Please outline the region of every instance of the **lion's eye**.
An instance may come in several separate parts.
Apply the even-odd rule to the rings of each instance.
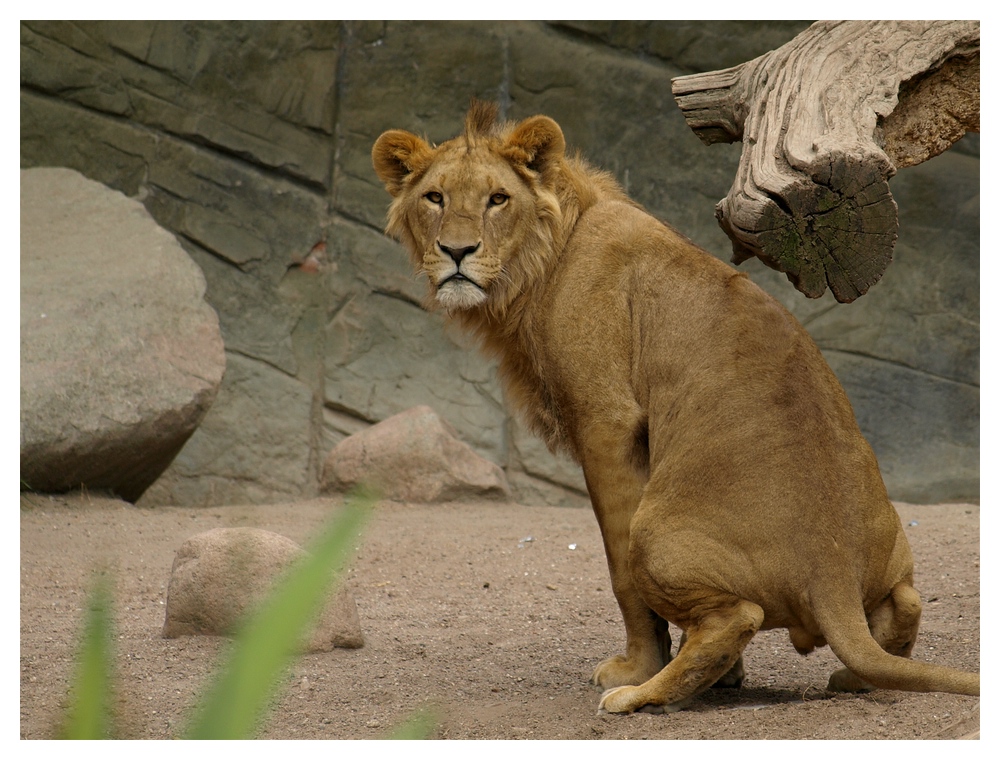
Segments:
[[[509,196],[504,193],[495,193],[490,197],[489,202],[489,206],[498,206],[502,205],[508,201]]]
[[[426,193],[424,197],[430,202],[436,205],[440,205],[443,201],[443,197],[441,193],[436,191],[431,191]]]

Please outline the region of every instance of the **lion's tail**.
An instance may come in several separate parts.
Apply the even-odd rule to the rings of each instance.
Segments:
[[[942,692],[974,696],[980,695],[980,675],[893,655],[883,650],[871,635],[860,598],[849,593],[842,584],[828,584],[826,594],[818,595],[813,611],[816,621],[833,652],[853,673],[878,688],[920,692]]]

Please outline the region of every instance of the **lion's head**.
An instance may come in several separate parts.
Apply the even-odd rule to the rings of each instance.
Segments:
[[[375,143],[372,154],[375,171],[394,199],[388,214],[387,233],[401,241],[409,251],[418,270],[427,276],[434,301],[450,312],[484,309],[501,315],[512,301],[541,275],[553,249],[560,243],[563,217],[556,189],[565,147],[562,131],[552,119],[539,115],[515,124],[498,124],[495,104],[474,103],[467,116],[464,134],[435,147],[414,134],[400,130],[386,131]]]

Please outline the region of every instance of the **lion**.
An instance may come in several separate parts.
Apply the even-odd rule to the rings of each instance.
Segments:
[[[564,450],[580,463],[603,538],[611,580],[627,631],[625,653],[600,662],[591,679],[603,691],[599,710],[614,713],[679,710],[713,684],[738,686],[743,680],[742,651],[758,629],[786,628],[798,653],[828,644],[845,667],[833,673],[828,688],[847,692],[881,688],[979,695],[979,675],[909,659],[922,613],[908,543],[886,491],[874,454],[858,428],[849,399],[810,336],[788,311],[745,276],[699,248],[630,199],[612,177],[568,152],[557,122],[541,114],[516,123],[500,123],[496,104],[473,102],[462,135],[436,146],[405,130],[386,131],[371,151],[376,174],[392,197],[385,232],[403,244],[428,284],[428,304],[477,336],[485,353],[495,358],[507,402],[553,451]],[[684,631],[679,651],[672,657],[668,622]]]

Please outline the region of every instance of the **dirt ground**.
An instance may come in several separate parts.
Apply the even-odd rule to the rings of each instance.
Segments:
[[[507,505],[381,505],[365,534],[347,581],[356,599],[367,644],[361,649],[304,656],[291,668],[282,693],[260,736],[275,739],[364,739],[385,737],[418,707],[430,707],[437,717],[437,739],[905,739],[979,736],[979,699],[959,696],[878,691],[865,695],[834,695],[825,691],[828,674],[839,665],[828,648],[804,658],[796,654],[783,630],[760,633],[745,650],[747,677],[742,690],[713,690],[684,712],[673,714],[597,715],[598,692],[586,683],[596,663],[624,648],[624,630],[609,584],[601,540],[593,515],[585,509]],[[257,526],[305,543],[338,505],[326,500],[263,506],[140,509],[107,498],[25,495],[21,499],[21,651],[20,732],[23,739],[53,738],[64,708],[90,575],[96,567],[110,567],[116,578],[116,658],[118,735],[124,738],[177,738],[226,640],[205,637],[162,638],[167,585],[175,550],[191,535],[219,526]],[[979,670],[979,507],[975,505],[898,506],[915,555],[918,585],[925,603],[923,625],[913,657],[970,670]]]

